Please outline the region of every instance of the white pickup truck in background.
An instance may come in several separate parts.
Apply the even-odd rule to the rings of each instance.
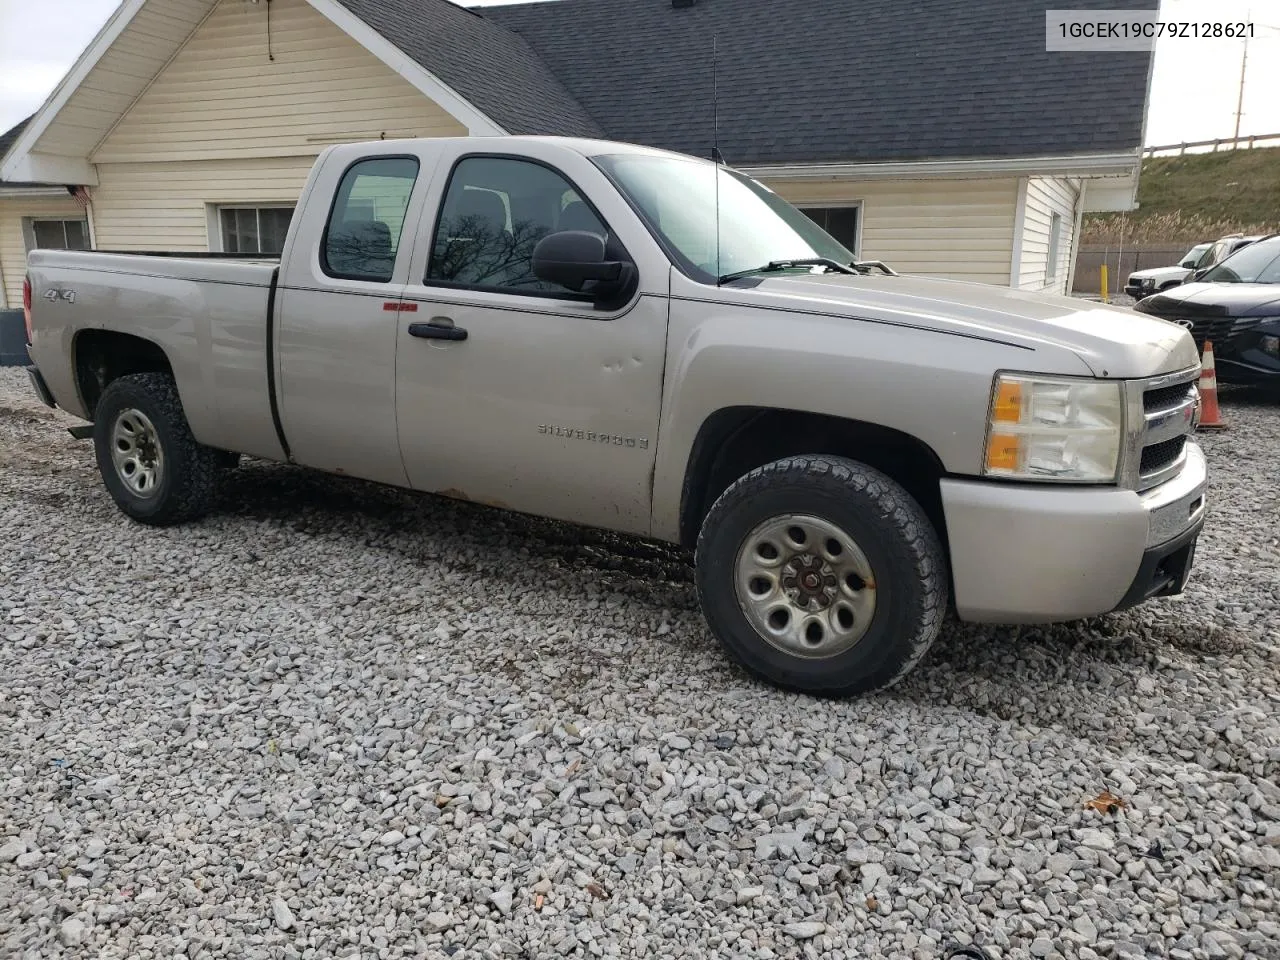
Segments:
[[[1212,247],[1213,243],[1202,243],[1194,246],[1181,257],[1176,265],[1148,268],[1131,272],[1126,280],[1125,293],[1137,299],[1143,298],[1178,285],[1184,282],[1196,268],[1197,264]]]
[[[711,630],[746,667],[777,684],[823,694],[850,694],[892,684],[923,656],[951,606],[962,619],[1005,622],[1055,621],[1097,614],[1183,590],[1205,512],[1206,462],[1194,441],[1198,352],[1181,327],[1114,307],[999,288],[904,276],[854,257],[793,207],[750,178],[700,159],[615,143],[542,137],[365,142],[326,149],[302,192],[280,261],[34,250],[27,287],[32,384],[44,400],[90,422],[105,485],[126,515],[154,525],[194,519],[214,506],[218,473],[245,454],[696,547],[696,583]]]

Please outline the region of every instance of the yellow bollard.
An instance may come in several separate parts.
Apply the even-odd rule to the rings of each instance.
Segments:
[[[1104,263],[1100,267],[1100,288],[1102,299],[1104,303],[1109,303],[1108,265]]]

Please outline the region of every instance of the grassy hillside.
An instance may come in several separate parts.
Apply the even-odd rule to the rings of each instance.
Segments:
[[[1189,242],[1212,239],[1231,233],[1260,233],[1280,231],[1280,147],[1155,158],[1145,160],[1138,191],[1139,209],[1127,214],[1094,215],[1086,218],[1082,240],[1088,243],[1117,242],[1122,231],[1125,242]]]

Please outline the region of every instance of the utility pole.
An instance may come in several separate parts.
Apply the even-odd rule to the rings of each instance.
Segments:
[[[1242,56],[1237,108],[1235,125],[1234,138],[1238,141],[1240,134],[1246,71],[1249,35],[1245,35]],[[1245,19],[1251,23],[1251,14]]]

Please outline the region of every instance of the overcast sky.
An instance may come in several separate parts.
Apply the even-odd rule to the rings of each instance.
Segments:
[[[0,133],[34,111],[55,86],[115,7],[119,0],[0,0]],[[1243,42],[1239,40],[1163,40],[1158,42],[1146,139],[1148,145],[1231,136],[1234,129]],[[1162,0],[1166,19],[1219,21],[1253,19],[1259,26],[1249,44],[1242,135],[1280,133],[1280,18],[1280,0]],[[484,5],[505,0],[472,0],[471,5]],[[1070,0],[1063,0],[1062,9],[1070,9]],[[1105,106],[1100,107],[1100,121],[1105,115]]]

